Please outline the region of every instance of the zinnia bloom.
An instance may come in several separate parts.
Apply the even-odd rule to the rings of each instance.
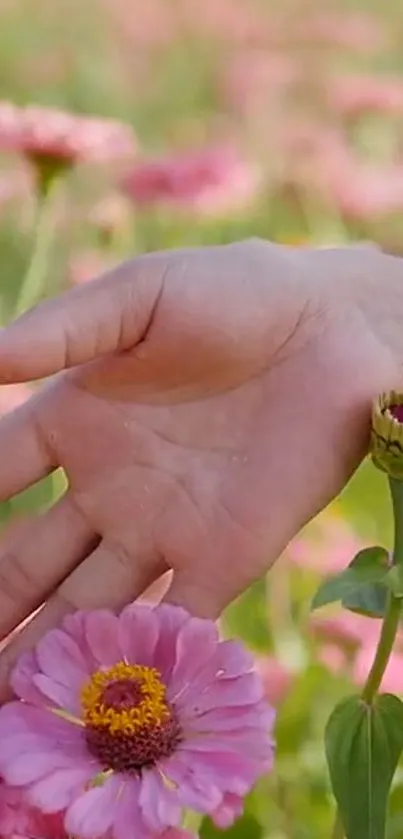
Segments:
[[[169,156],[139,161],[123,181],[122,188],[137,205],[146,205],[175,206],[182,210],[194,212],[203,216],[213,216],[242,210],[255,200],[259,191],[261,179],[259,169],[242,159],[233,147],[221,146]]]
[[[31,802],[47,814],[66,810],[64,824],[68,835],[89,839],[107,834],[116,839],[150,839],[180,825],[183,808],[209,814],[219,823],[228,824],[239,815],[242,800],[258,778],[272,767],[273,751],[272,729],[274,713],[263,698],[263,686],[254,669],[253,658],[236,641],[220,641],[215,623],[192,617],[182,609],[164,604],[155,608],[132,603],[118,616],[105,610],[66,616],[61,629],[52,630],[39,642],[34,652],[23,654],[12,676],[12,689],[24,702],[12,702],[0,709],[0,770],[7,782],[23,788]]]
[[[102,163],[124,157],[132,157],[137,146],[133,131],[130,126],[118,121],[71,114],[60,110],[31,105],[24,107],[17,106],[8,101],[0,101],[0,149],[22,153],[27,157],[37,163],[44,162],[67,166],[79,163]]]
[[[3,839],[65,839],[65,833],[62,819],[60,814],[44,814],[27,802],[21,789],[10,787],[0,781],[0,834]]]

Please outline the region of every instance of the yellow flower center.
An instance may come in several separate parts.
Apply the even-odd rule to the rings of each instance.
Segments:
[[[166,697],[166,688],[158,671],[154,668],[141,665],[131,665],[121,661],[109,669],[96,671],[82,690],[81,697],[87,744],[90,751],[99,761],[105,770],[138,773],[145,767],[151,765],[160,758],[170,754],[181,739],[180,729],[174,710],[169,704]]]
[[[132,665],[120,662],[107,670],[95,672],[82,691],[81,700],[84,711],[84,720],[86,724],[107,728],[111,733],[122,732],[133,734],[140,729],[150,725],[160,725],[171,716],[166,701],[166,689],[156,669],[140,665]]]

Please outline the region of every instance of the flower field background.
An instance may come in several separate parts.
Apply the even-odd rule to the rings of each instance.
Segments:
[[[158,249],[223,243],[257,235],[293,246],[336,244],[371,239],[394,253],[402,252],[403,184],[403,12],[398,5],[327,0],[165,0],[68,0],[0,0],[0,322],[4,323],[40,299],[86,281],[130,255]],[[253,651],[266,683],[267,697],[278,708],[276,768],[249,797],[245,816],[226,834],[204,821],[200,836],[206,839],[225,834],[236,839],[319,839],[330,834],[334,810],[323,749],[323,728],[335,702],[365,680],[379,633],[379,621],[329,607],[311,614],[310,601],[322,577],[344,568],[359,549],[373,542],[390,545],[391,521],[384,479],[366,463],[337,502],[297,537],[266,578],[253,586],[222,618],[223,632],[242,637]],[[49,505],[62,489],[64,477],[58,474],[0,508],[0,521]],[[403,771],[398,770],[391,799],[388,839],[403,836]],[[403,630],[382,684],[384,689],[403,694]],[[28,385],[0,388],[0,413],[4,413],[29,396]]]

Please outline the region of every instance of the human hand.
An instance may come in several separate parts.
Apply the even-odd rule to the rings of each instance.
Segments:
[[[167,598],[200,615],[214,617],[273,562],[296,532],[339,492],[366,452],[371,401],[379,391],[399,384],[402,357],[403,296],[399,293],[403,271],[402,261],[368,249],[293,250],[258,240],[216,248],[154,254],[124,264],[108,275],[34,309],[0,334],[0,382],[18,382],[58,374],[25,404],[0,420],[0,499],[7,499],[61,465],[68,478],[68,491],[54,507],[5,539],[0,555],[0,633],[3,637],[47,599],[44,608],[0,657],[0,684],[4,687],[13,658],[70,609],[120,606],[139,595],[144,588],[168,569],[175,571]]]

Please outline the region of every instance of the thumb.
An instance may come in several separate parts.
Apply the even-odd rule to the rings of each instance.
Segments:
[[[0,332],[0,384],[38,379],[116,351],[129,349],[139,343],[145,336],[162,289],[168,258],[165,254],[146,255],[121,265],[94,281],[72,290],[29,311]]]

